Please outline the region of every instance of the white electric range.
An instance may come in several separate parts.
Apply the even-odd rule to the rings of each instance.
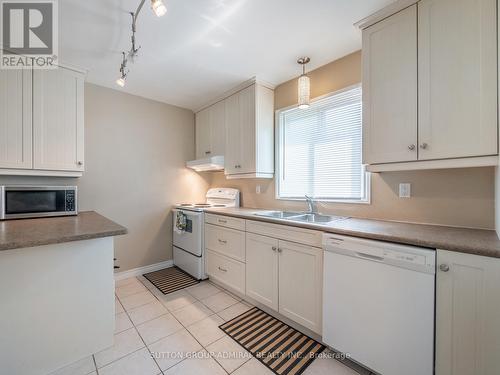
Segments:
[[[197,279],[202,280],[207,278],[205,271],[205,253],[204,234],[205,210],[211,208],[240,207],[240,193],[238,189],[224,188],[214,188],[207,191],[205,203],[186,203],[178,204],[173,211],[173,257],[174,265],[180,268]],[[184,215],[185,221],[183,228],[177,228],[177,215]]]

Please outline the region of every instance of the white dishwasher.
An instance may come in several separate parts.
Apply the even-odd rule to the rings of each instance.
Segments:
[[[435,277],[435,251],[416,247],[328,234],[323,237],[324,253],[323,327],[323,341],[335,350],[348,354],[354,360],[383,375],[432,375],[434,368]]]

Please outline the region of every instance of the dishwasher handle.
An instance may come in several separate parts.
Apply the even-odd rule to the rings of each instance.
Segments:
[[[386,259],[382,256],[373,255],[360,252],[357,252],[355,253],[359,258],[363,258],[368,260],[381,261],[381,262],[385,260]]]

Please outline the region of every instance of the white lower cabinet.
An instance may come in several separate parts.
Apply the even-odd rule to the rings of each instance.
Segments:
[[[323,254],[322,249],[280,240],[274,238],[251,233],[247,233],[246,249],[247,261],[246,292],[247,296],[277,311],[288,318],[317,333],[321,333],[322,287],[322,262]]]
[[[283,315],[319,334],[322,330],[322,307],[323,255],[322,249],[306,246],[284,241],[280,241],[279,246],[279,312]]]
[[[241,294],[245,294],[245,264],[207,249],[206,252],[206,272],[210,277],[212,279],[227,286]]]
[[[246,284],[246,295],[267,306],[275,310],[279,309],[278,298],[278,251],[279,241],[276,239],[251,233],[247,233],[246,238],[246,247],[248,250],[246,258],[247,267]]]
[[[436,375],[495,375],[500,373],[500,259],[438,250],[437,256],[438,266],[436,294]]]

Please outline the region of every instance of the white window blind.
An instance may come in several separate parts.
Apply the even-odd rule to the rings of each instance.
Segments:
[[[308,109],[295,108],[283,111],[279,115],[279,124],[278,157],[279,163],[278,198],[285,199],[293,199],[302,198],[307,194],[317,199],[330,200],[367,201],[368,197],[367,174],[362,163],[362,95],[361,87],[356,87],[334,93],[312,103]]]

